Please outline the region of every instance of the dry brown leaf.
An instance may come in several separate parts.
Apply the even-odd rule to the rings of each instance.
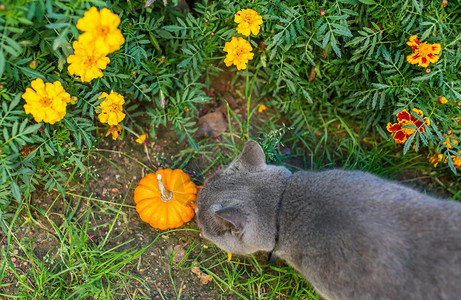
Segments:
[[[235,98],[229,93],[225,93],[223,96],[223,98],[229,105],[231,109],[235,109],[237,106],[237,104]],[[225,111],[225,106],[224,108],[224,113]]]
[[[213,279],[211,275],[206,274],[201,271],[199,267],[192,267],[191,272],[192,272],[197,275],[197,276],[200,280],[201,283],[205,285],[212,281],[212,279]]]
[[[178,244],[173,249],[173,262],[174,262],[178,263],[182,261],[185,255],[184,245]]]
[[[308,81],[310,82],[314,80],[316,76],[315,67],[312,67],[310,72],[309,74]]]

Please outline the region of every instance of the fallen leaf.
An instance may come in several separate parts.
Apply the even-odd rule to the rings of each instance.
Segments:
[[[182,261],[185,255],[184,245],[178,244],[172,249],[173,255],[173,262],[174,262],[178,263]]]
[[[225,93],[223,96],[223,98],[229,105],[231,109],[235,109],[237,106],[236,100],[234,98],[230,93]]]
[[[258,47],[260,51],[262,51],[268,46],[262,41],[259,42],[259,47]]]
[[[309,75],[308,80],[310,82],[314,80],[316,76],[315,67],[312,67]]]
[[[201,283],[205,285],[212,281],[212,279],[213,279],[211,275],[206,274],[201,271],[199,267],[192,267],[191,272],[192,270],[192,273],[196,274],[198,278],[199,278]]]
[[[199,137],[206,136],[217,137],[226,131],[228,125],[224,117],[224,116],[220,110],[214,112],[210,112],[201,117],[197,123],[198,129],[195,135]]]

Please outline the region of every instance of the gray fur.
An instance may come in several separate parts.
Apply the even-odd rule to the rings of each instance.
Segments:
[[[321,172],[297,172],[293,174],[283,167],[266,165],[263,151],[255,141],[249,141],[245,145],[241,155],[227,168],[216,173],[207,180],[197,199],[197,222],[202,231],[203,236],[224,250],[236,254],[247,255],[259,251],[273,251],[302,274],[325,299],[457,299],[461,298],[461,204],[446,200],[440,200],[364,172],[336,170]],[[277,209],[280,200],[279,237],[276,245],[277,221]]]

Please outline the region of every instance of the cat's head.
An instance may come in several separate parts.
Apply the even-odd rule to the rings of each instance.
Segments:
[[[226,168],[218,171],[206,180],[204,186],[200,191],[197,198],[196,219],[197,223],[202,230],[202,236],[211,241],[224,250],[235,254],[246,255],[259,251],[271,251],[275,243],[277,206],[287,180],[291,173],[286,168],[268,165],[265,161],[265,153],[256,141],[247,141],[239,157]]]

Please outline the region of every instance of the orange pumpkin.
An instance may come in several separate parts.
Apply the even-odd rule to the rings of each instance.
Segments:
[[[154,173],[150,173],[142,178],[134,193],[134,200],[136,204],[136,209],[143,221],[148,223],[153,227],[162,230],[176,228],[191,220],[195,213],[195,201],[197,194],[197,188],[188,175],[179,169],[174,170],[170,169],[161,169]]]

